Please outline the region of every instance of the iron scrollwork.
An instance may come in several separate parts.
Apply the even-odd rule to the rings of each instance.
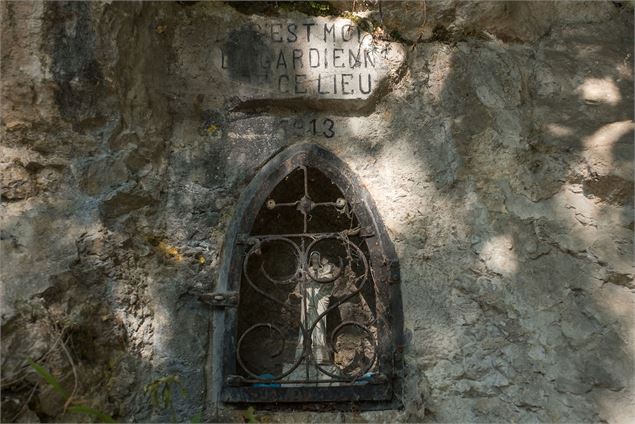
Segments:
[[[354,208],[342,196],[327,202],[314,202],[309,195],[307,168],[300,165],[304,180],[304,194],[294,202],[278,202],[274,199],[268,199],[264,206],[272,212],[280,208],[293,208],[303,215],[303,231],[299,233],[250,235],[242,239],[247,246],[242,265],[243,280],[263,302],[269,302],[293,323],[286,327],[274,322],[256,322],[242,331],[236,344],[236,359],[245,375],[230,375],[232,382],[256,386],[296,386],[319,385],[336,386],[372,382],[380,377],[375,371],[377,359],[377,332],[373,309],[363,294],[372,292],[373,278],[367,252],[363,247],[365,237],[372,237],[368,230],[354,226]],[[311,215],[320,208],[332,208],[340,215],[348,218],[349,226],[332,232],[308,232]],[[280,366],[275,373],[265,373],[250,364],[244,355],[254,346],[248,347],[250,340],[261,340],[264,333],[268,342],[258,346],[260,357],[278,358]],[[327,318],[335,312],[338,317],[338,323],[329,327]],[[286,300],[274,293],[286,293]],[[286,359],[279,359],[286,354]]]

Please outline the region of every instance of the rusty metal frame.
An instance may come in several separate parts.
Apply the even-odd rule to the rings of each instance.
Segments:
[[[213,312],[212,344],[206,366],[208,378],[208,403],[219,408],[225,403],[296,402],[306,403],[359,401],[363,403],[370,401],[387,408],[399,407],[399,395],[401,391],[403,328],[399,265],[396,253],[370,194],[349,167],[331,152],[316,144],[300,144],[289,147],[272,158],[263,166],[243,192],[226,235],[218,283],[215,289],[216,294],[239,292],[245,251],[240,239],[250,232],[258,212],[272,190],[284,178],[299,167],[313,167],[319,169],[337,186],[354,209],[361,228],[371,236],[366,238],[371,271],[375,284],[378,337],[377,359],[381,378],[366,384],[356,384],[334,387],[265,387],[237,386],[230,378],[236,375],[237,308],[215,308]]]

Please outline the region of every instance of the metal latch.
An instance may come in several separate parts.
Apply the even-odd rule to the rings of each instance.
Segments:
[[[197,293],[197,297],[211,306],[216,307],[237,307],[239,298],[239,292],[210,292],[208,293]]]

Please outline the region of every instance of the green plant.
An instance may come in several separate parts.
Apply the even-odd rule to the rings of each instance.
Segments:
[[[366,32],[370,33],[374,33],[376,29],[381,27],[381,23],[371,18],[367,17],[361,16],[357,14],[346,11],[341,14],[341,18],[342,17],[349,20],[361,29]]]
[[[310,16],[326,16],[333,15],[335,11],[331,4],[327,1],[289,1],[287,2],[274,2],[275,8],[284,11],[298,11]]]
[[[116,422],[111,416],[93,408],[83,405],[73,405],[68,408],[69,412],[82,414],[95,417],[101,422],[106,423],[114,423]]]
[[[255,414],[255,410],[253,406],[249,406],[245,412],[244,411],[243,418],[244,422],[249,423],[256,423],[260,422]]]
[[[203,414],[200,412],[191,417],[190,421],[189,419],[189,423],[193,424],[197,424],[201,423],[203,418]]]
[[[295,11],[303,13],[309,16],[328,16],[336,14],[336,10],[329,1],[231,1],[227,3],[235,9],[244,14],[250,15],[255,14],[259,14],[267,16],[279,16],[281,12],[286,13]]]
[[[40,364],[35,362],[30,358],[26,358],[31,367],[46,383],[50,385],[52,389],[63,397],[65,402],[64,406],[64,410],[70,412],[90,416],[95,418],[101,422],[106,423],[115,423],[116,421],[109,415],[101,411],[85,405],[78,399],[74,398],[74,391],[70,395],[68,392],[62,385],[57,378],[52,375],[47,369]]]
[[[60,382],[41,365],[34,362],[31,358],[26,358],[29,364],[35,371],[39,375],[59,394],[67,400],[69,396],[65,389],[61,386]]]
[[[153,408],[162,409],[170,409],[172,420],[176,422],[176,415],[173,403],[173,387],[178,388],[181,396],[187,396],[187,390],[182,384],[178,376],[174,375],[167,375],[157,379],[145,386],[144,391],[150,395]]]

